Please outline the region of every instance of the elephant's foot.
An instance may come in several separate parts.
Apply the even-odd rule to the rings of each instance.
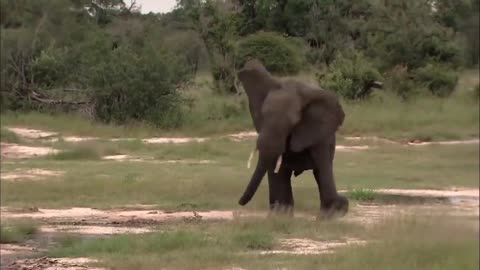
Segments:
[[[276,203],[270,205],[270,209],[269,216],[284,216],[293,217],[294,209],[294,208],[293,204],[286,204]]]
[[[319,219],[327,219],[345,216],[348,211],[349,206],[349,202],[347,198],[345,196],[339,195],[338,195],[336,199],[331,202],[327,204],[322,203],[320,211]]]

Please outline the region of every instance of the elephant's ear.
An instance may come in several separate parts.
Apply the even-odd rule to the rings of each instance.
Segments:
[[[343,122],[345,116],[341,106],[335,96],[329,94],[322,96],[317,96],[305,104],[306,106],[303,111],[301,119],[291,132],[290,149],[295,152],[300,152],[305,149],[320,142],[325,140],[334,135],[338,128]]]

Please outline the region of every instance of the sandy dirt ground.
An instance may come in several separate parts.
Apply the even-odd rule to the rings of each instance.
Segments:
[[[22,127],[8,127],[6,128],[23,138],[28,139],[42,139],[57,140],[60,136],[64,141],[71,142],[79,142],[91,140],[96,140],[101,139],[96,137],[62,136],[56,132],[46,131]],[[468,144],[479,144],[479,139],[460,140],[450,141],[428,142],[423,142],[419,140],[415,140],[406,142],[397,142],[389,139],[372,136],[367,136],[363,137],[359,136],[346,136],[345,140],[357,141],[370,140],[388,143],[398,143],[410,145],[415,145],[419,146],[436,144],[445,145]],[[155,144],[164,144],[169,143],[178,144],[196,142],[204,142],[215,138],[213,137],[155,137],[151,138],[146,138],[142,140],[144,143]],[[234,141],[240,141],[252,139],[257,137],[257,132],[253,131],[246,131],[217,137],[220,138],[228,138]],[[130,140],[136,140],[133,138],[118,138],[114,139],[110,139],[113,141]]]
[[[29,158],[48,155],[57,153],[60,151],[49,147],[26,146],[16,144],[6,143],[1,143],[0,146],[1,155],[2,159],[18,159]]]
[[[109,155],[111,156],[106,156],[101,159],[107,160],[120,161],[141,162],[149,162],[159,164],[212,164],[216,163],[215,161],[211,160],[156,160],[152,157],[133,156],[127,155]]]
[[[0,172],[0,178],[3,182],[4,180],[8,181],[12,181],[31,180],[39,180],[50,179],[53,177],[62,175],[65,173],[62,171],[55,171],[43,169],[35,168],[37,169],[22,170],[18,169],[13,172]]]
[[[275,250],[261,251],[260,254],[279,254],[302,255],[314,255],[330,253],[334,252],[335,248],[343,247],[349,245],[364,245],[368,242],[363,240],[353,238],[340,240],[318,241],[310,239],[298,238],[290,238],[288,239],[283,239],[279,240],[282,247],[282,249]]]
[[[5,270],[88,270],[106,270],[103,268],[99,268],[91,265],[98,264],[98,261],[88,258],[53,258],[41,257],[43,258],[26,259],[18,260],[12,263],[5,267]]]

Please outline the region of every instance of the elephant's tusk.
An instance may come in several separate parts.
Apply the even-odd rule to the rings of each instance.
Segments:
[[[279,169],[280,169],[282,162],[282,156],[281,154],[277,160],[276,166],[274,172],[277,173],[278,173]]]
[[[251,162],[255,154],[258,150],[259,149],[254,149],[250,154],[247,165],[248,170],[251,166]]]

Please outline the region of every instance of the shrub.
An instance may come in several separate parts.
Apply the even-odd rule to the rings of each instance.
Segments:
[[[434,63],[429,63],[425,66],[417,69],[413,71],[413,75],[416,82],[421,85],[427,88],[433,94],[440,97],[445,97],[450,95],[454,90],[458,80],[457,72],[446,67],[446,66]]]
[[[125,123],[132,120],[143,121],[163,128],[178,127],[182,122],[181,97],[176,88],[187,77],[188,71],[177,62],[175,57],[162,52],[155,52],[149,49],[138,55],[127,47],[122,47],[115,50],[108,59],[92,68],[92,84],[97,90],[94,97],[96,116],[101,120],[108,122]]]
[[[407,67],[403,65],[397,65],[385,74],[386,80],[386,88],[393,92],[404,100],[413,95],[418,93],[419,87],[413,79],[412,75],[409,71]]]
[[[21,141],[21,140],[17,135],[17,134],[5,128],[1,128],[0,131],[0,140],[1,142],[12,143],[20,143]]]
[[[66,66],[67,60],[66,56],[69,52],[65,49],[46,49],[41,52],[39,56],[34,59],[32,63],[32,70],[34,78],[36,78],[36,83],[41,87],[50,87],[63,81],[68,75],[68,71]]]
[[[281,75],[288,75],[296,74],[300,71],[305,60],[303,58],[303,51],[298,41],[288,39],[276,33],[266,32],[260,32],[249,36],[239,42],[237,50],[237,67],[240,68],[248,60],[252,58],[256,58],[260,60],[270,72]]]
[[[0,224],[0,243],[19,243],[28,239],[32,238],[38,231],[38,225],[29,220],[19,220],[12,224],[4,225],[6,224]]]
[[[318,75],[319,84],[323,87],[336,92],[347,99],[358,99],[368,97],[373,90],[373,82],[381,80],[381,76],[377,69],[375,69],[371,63],[360,53],[353,53],[351,57],[347,58],[340,55],[338,56],[326,74]]]

